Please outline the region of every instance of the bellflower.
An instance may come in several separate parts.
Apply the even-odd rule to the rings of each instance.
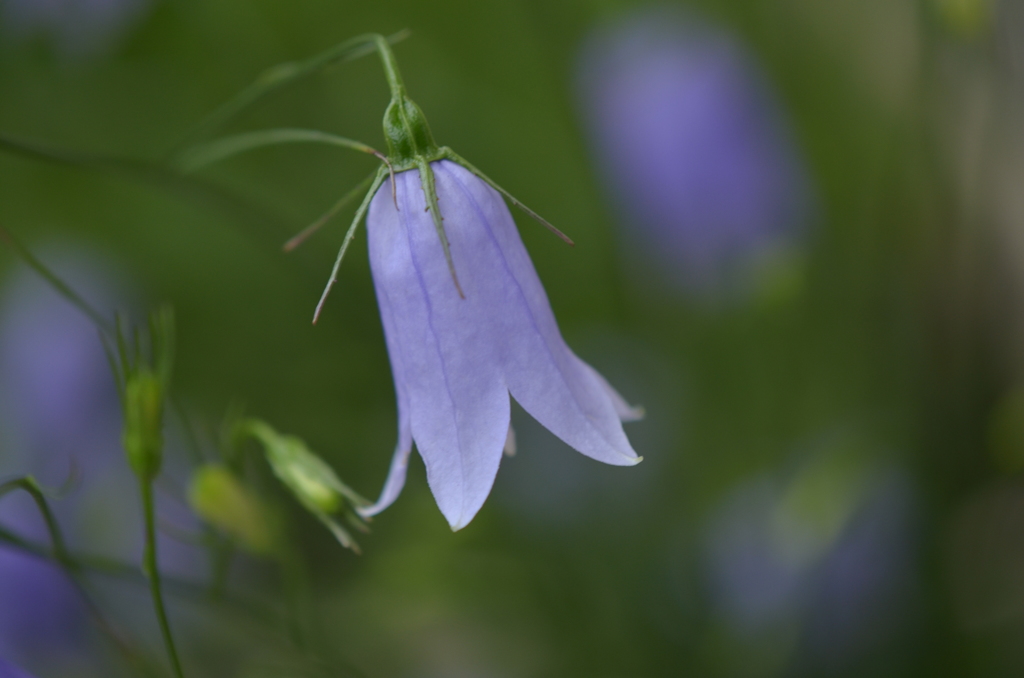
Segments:
[[[707,295],[739,283],[761,256],[788,247],[801,231],[810,209],[807,177],[778,104],[758,69],[735,37],[680,13],[661,10],[634,16],[594,35],[581,54],[579,74],[581,107],[605,183],[624,224],[640,236],[654,260],[662,262],[669,276],[685,289]]]
[[[50,38],[61,51],[69,55],[78,55],[102,51],[110,46],[128,28],[138,20],[148,7],[150,0],[6,0],[0,3],[0,18],[6,30],[18,37],[30,37],[40,33]]]
[[[801,661],[816,664],[843,661],[877,647],[899,627],[912,571],[912,494],[904,474],[893,468],[871,468],[844,454],[824,454],[803,464],[794,477],[783,482],[765,475],[739,485],[713,515],[706,545],[709,587],[714,606],[739,638],[752,638],[794,622],[800,630]]]
[[[391,361],[399,407],[399,441],[389,477],[379,503],[363,512],[370,516],[389,505],[401,489],[413,441],[424,460],[429,483],[440,508],[454,530],[465,526],[480,508],[491,489],[509,432],[510,393],[533,417],[575,449],[596,460],[615,465],[633,465],[639,461],[619,423],[635,414],[595,370],[574,355],[562,339],[545,293],[501,195],[468,169],[448,159],[432,163],[439,205],[464,296],[454,286],[427,207],[420,172],[413,170],[395,176],[397,201],[386,184],[380,188],[370,204],[367,222],[371,267]]]
[[[548,429],[582,454],[612,465],[633,465],[639,461],[620,424],[640,417],[594,369],[575,356],[562,339],[547,298],[502,195],[571,244],[571,240],[527,208],[449,148],[436,145],[421,109],[408,97],[387,38],[372,33],[352,39],[306,61],[287,64],[270,70],[208,120],[215,126],[272,86],[374,49],[380,56],[391,93],[383,124],[388,151],[387,156],[362,143],[315,130],[275,129],[235,135],[183,150],[175,161],[184,172],[248,149],[286,141],[326,143],[376,155],[384,164],[364,182],[370,187],[346,235],[314,317],[316,322],[359,223],[366,215],[371,267],[393,374],[398,405],[399,438],[385,485],[377,503],[357,509],[363,517],[373,516],[392,504],[404,486],[408,462],[414,442],[425,463],[428,482],[440,509],[454,530],[468,525],[489,494],[504,450],[514,449],[514,435],[510,427],[510,395]],[[320,220],[285,245],[291,250],[360,191],[361,187],[345,196]]]

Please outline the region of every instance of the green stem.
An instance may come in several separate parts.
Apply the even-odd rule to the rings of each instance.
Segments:
[[[148,580],[141,575],[137,566],[111,559],[94,556],[76,555],[69,552],[66,557],[67,561],[76,572],[87,572],[128,582],[135,585],[148,586]],[[24,538],[0,526],[0,542],[31,556],[60,565],[51,548]],[[277,613],[269,607],[231,595],[216,597],[240,615],[260,619],[276,619]],[[184,580],[166,577],[162,577],[161,583],[167,585],[167,591],[185,600],[196,602],[206,601],[211,598],[206,588]]]
[[[298,648],[308,649],[310,642],[309,623],[311,619],[309,587],[304,567],[299,556],[286,547],[282,547],[281,551],[278,555],[278,560],[289,613],[290,626],[292,638]]]
[[[66,283],[37,258],[12,234],[0,225],[0,239],[11,247],[25,263],[48,282],[54,289],[70,303],[89,318],[101,333],[108,334],[112,333],[113,329],[111,322],[79,295]]]
[[[314,222],[305,228],[286,242],[283,247],[283,252],[290,252],[300,245],[329,221],[349,203],[369,188],[379,172],[375,171],[354,188],[337,201],[330,209]]]
[[[399,99],[405,96],[405,87],[399,71],[395,57],[388,40],[383,36],[379,34],[374,34],[372,38],[382,62],[385,73],[393,99]]]
[[[223,137],[211,142],[190,147],[181,152],[171,163],[183,172],[189,173],[241,153],[274,145],[294,143],[314,143],[335,146],[373,155],[385,160],[381,153],[364,143],[329,133],[315,130],[288,128],[275,128]]]
[[[32,476],[13,479],[0,484],[0,497],[14,490],[22,490],[29,494],[35,502],[45,522],[51,542],[51,549],[40,546],[30,549],[35,554],[54,562],[63,570],[82,599],[95,622],[116,648],[135,669],[145,674],[154,675],[154,671],[148,660],[140,654],[121,636],[104,616],[89,592],[88,587],[81,573],[82,568],[79,562],[70,555],[59,526],[42,490]],[[7,537],[6,531],[0,531],[0,537]],[[27,544],[14,542],[15,547]]]
[[[225,125],[251,105],[267,94],[287,84],[333,65],[355,59],[372,53],[377,38],[383,40],[385,44],[398,42],[408,37],[408,31],[403,30],[386,38],[373,34],[365,34],[353,37],[305,61],[279,64],[265,71],[255,81],[197,125],[168,155],[172,156],[175,152],[199,139],[207,137]]]
[[[313,324],[316,324],[326,299],[337,279],[338,272],[345,254],[354,237],[356,230],[377,190],[384,180],[388,173],[385,167],[381,166],[363,201],[357,210],[351,225],[346,234],[332,270],[331,275],[314,312]]]
[[[155,512],[152,483],[143,479],[140,484],[144,512],[145,532],[145,546],[143,560],[143,570],[149,581],[153,599],[154,607],[168,655],[176,678],[183,678],[183,673],[174,642],[169,622],[166,613],[161,587],[161,582],[157,557],[156,530]]]

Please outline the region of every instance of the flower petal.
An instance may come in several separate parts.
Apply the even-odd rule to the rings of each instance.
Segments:
[[[603,462],[616,465],[631,465],[640,461],[621,428],[620,413],[625,402],[613,392],[602,377],[575,356],[562,339],[545,292],[526,251],[507,206],[497,192],[466,169],[448,160],[434,163],[441,209],[445,217],[454,260],[469,302],[479,305],[480,298],[486,302],[471,321],[477,323],[482,334],[495,343],[504,379],[513,397],[538,421],[579,452]],[[471,278],[462,271],[471,267],[478,271],[483,265],[485,273]]]
[[[426,209],[418,170],[399,173],[396,178],[400,211],[395,210],[388,184],[383,185],[370,204],[368,223],[371,267],[385,322],[396,385],[407,394],[412,436],[427,468],[428,481],[440,509],[455,530],[470,522],[491,490],[509,428],[509,399],[496,354],[498,342],[489,325],[479,320],[493,300],[482,294],[481,280],[486,279],[494,262],[479,256],[470,232],[474,225],[463,223],[448,211],[442,197],[441,207],[454,258],[467,298],[461,300],[452,280],[434,225]]]
[[[397,499],[405,484],[409,457],[411,453],[413,443],[409,410],[409,400],[404,381],[404,363],[401,352],[401,347],[397,340],[397,332],[393,310],[388,297],[378,285],[376,291],[385,337],[386,344],[392,369],[397,403],[399,436],[386,481],[379,498],[373,505],[357,509],[359,514],[364,517],[370,517],[376,515],[387,508]],[[390,193],[389,179],[381,188]]]

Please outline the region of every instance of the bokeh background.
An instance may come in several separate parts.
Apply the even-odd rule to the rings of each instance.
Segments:
[[[490,499],[470,526],[453,535],[434,504],[417,458],[402,498],[374,521],[360,557],[342,549],[317,522],[277,491],[297,556],[307,569],[312,643],[297,645],[276,618],[172,590],[171,612],[188,676],[628,677],[634,676],[1011,676],[1024,672],[1024,187],[1024,3],[1014,0],[709,0],[684,4],[570,0],[316,2],[299,0],[0,0],[0,134],[63,151],[159,161],[200,119],[274,63],[304,58],[360,32],[412,31],[395,49],[411,96],[425,111],[438,142],[452,147],[577,241],[570,249],[518,212],[515,216],[569,344],[648,414],[625,428],[644,462],[635,468],[606,467],[576,454],[520,411],[514,412],[519,452],[504,460]],[[224,414],[241,408],[303,438],[363,495],[377,495],[397,435],[393,387],[361,234],[317,327],[309,320],[352,210],[288,256],[279,246],[374,168],[372,157],[305,145],[261,150],[232,159],[199,174],[215,191],[142,175],[0,152],[0,222],[102,310],[121,309],[137,320],[160,301],[174,305],[180,330],[174,388],[191,428],[169,416],[167,465],[159,486],[164,569],[203,588],[216,568],[188,536],[201,530],[184,499],[196,455],[214,455]],[[135,485],[123,462],[116,397],[95,332],[71,307],[0,247],[0,478],[30,472],[55,487],[76,467],[80,481],[56,507],[74,548],[137,563],[141,529]],[[41,677],[134,675],[57,570],[0,545],[0,656]],[[229,132],[283,126],[321,129],[382,146],[380,123],[388,94],[378,61],[370,56],[281,89],[234,122]],[[96,578],[100,605],[142,652],[163,660],[147,592],[136,583]],[[227,591],[281,610],[285,598],[275,565],[239,554],[231,562]],[[43,540],[31,503],[12,495],[0,502],[0,526]]]

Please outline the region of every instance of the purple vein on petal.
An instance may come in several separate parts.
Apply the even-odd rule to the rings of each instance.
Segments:
[[[457,405],[450,385],[447,367],[444,355],[438,335],[434,325],[434,311],[421,269],[417,259],[416,252],[410,235],[409,216],[414,211],[406,209],[399,214],[406,232],[406,237],[410,252],[410,259],[412,263],[423,294],[427,309],[428,327],[434,339],[434,344],[442,369],[442,374],[447,396],[452,406],[452,415],[459,451],[457,455],[461,480],[460,493],[460,521],[465,510],[466,492],[466,476],[462,454],[464,448],[460,429],[458,423]],[[402,198],[403,206],[408,207],[408,190]]]
[[[638,461],[640,457],[632,457],[621,452],[618,448],[598,427],[594,426],[592,419],[581,406],[571,385],[554,355],[553,350],[546,340],[537,322],[536,318],[518,279],[509,267],[506,255],[476,199],[458,176],[438,162],[438,169],[443,169],[446,174],[453,179],[463,193],[485,227],[489,237],[499,252],[504,268],[515,285],[517,293],[522,300],[532,326],[540,337],[551,362],[570,395],[574,406],[591,428],[619,455],[631,461]],[[570,350],[565,346],[566,351]]]

